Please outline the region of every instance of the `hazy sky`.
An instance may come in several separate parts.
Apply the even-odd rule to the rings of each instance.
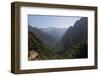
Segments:
[[[69,26],[73,26],[77,20],[78,20],[82,17],[78,17],[64,16],[41,16],[43,15],[40,16],[36,15],[38,16],[34,15],[29,15],[28,18],[28,24],[34,27],[43,28],[51,27],[62,28],[68,28]]]

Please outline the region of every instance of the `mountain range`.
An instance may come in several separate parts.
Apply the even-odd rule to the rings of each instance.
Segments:
[[[40,42],[38,43],[42,42],[42,44],[45,49],[44,51],[51,53],[49,52],[51,51],[52,53],[50,54],[52,55],[51,58],[49,54],[49,57],[52,59],[56,58],[58,58],[56,57],[65,59],[72,58],[87,58],[88,56],[88,42],[87,44],[88,40],[88,18],[86,17],[82,17],[81,19],[76,21],[74,25],[69,27],[68,29],[62,28],[56,28],[52,27],[46,28],[40,28],[32,27],[30,24],[28,27],[28,31],[32,33],[33,33],[34,37],[35,35],[36,37]],[[40,45],[35,44],[38,46]],[[33,47],[35,46],[30,46]],[[52,56],[55,55],[54,57]],[[46,50],[47,49],[49,50]]]
[[[49,27],[47,28],[40,28],[42,31],[47,33],[52,36],[58,41],[59,41],[67,30],[67,28],[59,28],[53,27]]]

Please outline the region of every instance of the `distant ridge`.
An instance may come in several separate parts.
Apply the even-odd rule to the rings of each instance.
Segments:
[[[36,35],[37,39],[38,38],[43,42],[44,42],[45,45],[49,47],[53,47],[56,43],[57,42],[56,39],[47,33],[42,31],[42,30],[35,27],[33,27],[29,25],[28,26],[28,31],[34,33],[32,34]]]
[[[40,28],[42,31],[47,33],[53,37],[58,41],[59,41],[67,30],[66,28],[59,28],[53,27],[49,27],[47,28]]]

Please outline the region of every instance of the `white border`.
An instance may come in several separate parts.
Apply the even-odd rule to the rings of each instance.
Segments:
[[[36,69],[51,68],[69,67],[82,66],[93,66],[94,64],[94,11],[83,10],[69,9],[63,9],[47,8],[31,7],[21,7],[20,10],[20,32],[21,30],[20,35],[20,45],[21,43],[20,52],[20,68],[21,70],[30,69]],[[49,60],[41,61],[43,60],[39,61],[28,61],[28,14],[43,15],[51,15],[66,16],[77,16],[88,17],[88,58],[86,59],[73,59],[57,60]]]

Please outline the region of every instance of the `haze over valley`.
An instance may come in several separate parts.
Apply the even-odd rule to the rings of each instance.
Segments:
[[[28,20],[30,21],[28,27],[29,36],[28,37],[28,43],[29,47],[28,47],[29,52],[33,50],[37,52],[38,53],[36,58],[35,59],[37,60],[54,59],[65,59],[82,58],[87,58],[88,56],[88,52],[87,47],[88,49],[87,40],[88,42],[87,38],[88,26],[88,18],[86,17],[70,17],[72,18],[68,17],[64,18],[55,17],[51,18],[53,17],[44,17],[39,19],[41,20],[34,20],[34,19],[38,19],[40,16],[34,17],[33,15],[33,18],[31,17],[33,20],[34,21]],[[35,21],[39,21],[38,23],[34,22]],[[64,22],[64,23],[59,23],[60,22]],[[33,60],[34,60],[34,59],[30,59]],[[45,23],[44,21],[45,19]],[[53,23],[52,21],[53,19]],[[55,23],[54,21],[55,19]],[[67,21],[65,22],[63,21]],[[64,24],[66,23],[66,25]],[[58,19],[58,22],[57,21]],[[71,22],[68,22],[69,21]],[[58,24],[58,27],[57,25]]]

